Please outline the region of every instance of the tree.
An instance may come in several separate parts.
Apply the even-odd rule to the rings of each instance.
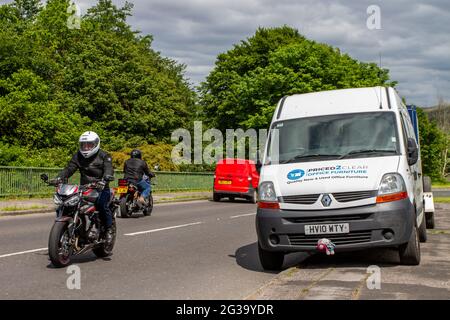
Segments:
[[[421,149],[421,155],[423,174],[429,176],[434,180],[441,180],[444,178],[445,166],[447,165],[446,160],[448,149],[448,139],[444,133],[439,129],[435,121],[430,121],[425,113],[421,108],[417,108],[417,112],[419,123],[419,137]]]
[[[77,149],[77,137],[85,130],[96,130],[102,138],[102,147],[110,151],[146,144],[168,141],[173,130],[187,126],[194,112],[194,94],[184,76],[184,66],[163,56],[152,49],[152,36],[133,31],[126,20],[132,13],[132,5],[127,3],[122,7],[115,6],[111,0],[99,0],[82,19],[80,30],[69,28],[67,23],[70,15],[67,10],[71,0],[48,0],[43,8],[37,0],[16,0],[13,4],[0,5],[0,119],[0,147],[4,150],[17,151],[17,147],[32,158],[38,163],[48,155],[47,165],[58,165]],[[19,164],[31,163],[22,157],[3,157],[2,164]],[[57,150],[59,157],[54,156]]]
[[[200,87],[200,100],[204,118],[210,125],[220,129],[233,128],[240,126],[244,128],[267,128],[277,103],[284,95],[303,93],[324,90],[382,85],[395,85],[395,82],[389,82],[388,70],[378,68],[376,64],[359,62],[342,53],[336,48],[309,40],[299,34],[297,30],[286,26],[276,28],[259,28],[252,37],[236,45],[229,51],[218,56],[214,68]]]

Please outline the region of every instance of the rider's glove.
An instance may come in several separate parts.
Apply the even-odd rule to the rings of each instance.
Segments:
[[[102,190],[105,188],[106,182],[102,180],[100,181],[99,181],[96,183],[97,189]]]

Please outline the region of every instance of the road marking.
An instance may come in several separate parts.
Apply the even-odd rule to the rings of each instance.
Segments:
[[[42,248],[30,250],[19,252],[13,253],[2,255],[0,255],[0,258],[3,258],[18,255],[30,253],[41,251],[47,250],[48,248],[46,247],[44,248]]]
[[[232,216],[231,215],[230,219],[234,219],[236,218],[249,216],[256,215],[256,213],[247,213],[249,214],[244,214]]]
[[[174,226],[162,228],[143,231],[133,233],[123,234],[126,236],[133,236],[143,234],[150,233],[167,230],[178,228],[180,228],[195,225],[201,224],[204,222],[194,222],[196,223],[191,223],[187,224]]]

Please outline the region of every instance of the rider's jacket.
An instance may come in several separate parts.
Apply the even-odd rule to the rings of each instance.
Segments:
[[[137,183],[142,180],[144,174],[148,176],[150,178],[154,178],[155,174],[149,170],[147,163],[143,160],[136,158],[130,158],[125,162],[124,167],[124,178],[129,180],[128,181],[130,182]]]
[[[75,153],[72,158],[66,167],[60,172],[58,176],[63,179],[67,179],[75,173],[77,169],[79,170],[81,175],[80,184],[86,184],[97,181],[107,176],[114,176],[114,170],[112,164],[112,159],[110,155],[106,152],[100,149],[96,154],[88,158],[83,157],[83,155],[79,152]]]

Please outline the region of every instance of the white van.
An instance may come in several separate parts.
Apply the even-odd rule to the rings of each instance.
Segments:
[[[260,261],[265,269],[276,270],[282,268],[285,253],[304,251],[315,252],[319,239],[328,239],[334,244],[336,253],[378,247],[397,247],[402,264],[416,265],[420,263],[420,241],[426,241],[426,229],[420,152],[413,126],[406,107],[394,88],[374,87],[336,90],[287,96],[280,100],[274,113],[264,154],[259,186],[259,199],[256,220]]]

